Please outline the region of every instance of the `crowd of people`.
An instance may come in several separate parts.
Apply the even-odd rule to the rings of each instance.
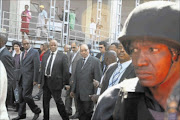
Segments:
[[[42,44],[41,53],[31,47],[29,40],[25,39],[21,42],[13,41],[14,52],[10,53],[5,46],[8,39],[7,34],[0,32],[0,107],[0,119],[9,120],[7,112],[9,106],[15,104],[18,116],[12,120],[26,119],[26,103],[34,114],[33,120],[37,120],[42,109],[43,111],[43,120],[49,120],[50,116],[50,99],[54,99],[59,113],[63,120],[75,119],[84,120],[171,120],[176,120],[180,119],[180,43],[180,20],[179,16],[180,12],[179,6],[175,3],[162,1],[155,1],[142,4],[137,7],[131,12],[126,21],[121,34],[119,38],[119,42],[109,44],[105,41],[99,42],[99,52],[95,57],[90,50],[91,46],[84,43],[73,42],[69,45],[64,45],[64,52],[58,51],[58,44],[56,40],[51,40],[47,43]],[[33,100],[40,100],[42,94],[43,109],[39,108]],[[33,86],[38,84],[39,92],[36,96],[32,96]],[[66,90],[65,104],[63,101],[61,95],[62,89]],[[76,112],[72,116],[72,102],[74,98],[75,108]],[[13,93],[18,88],[18,97]],[[5,87],[8,87],[7,92]]]

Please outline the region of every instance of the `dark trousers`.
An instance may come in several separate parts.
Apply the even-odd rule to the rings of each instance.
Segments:
[[[93,114],[93,110],[94,106],[93,101],[81,101],[79,97],[77,99],[77,103],[79,115],[79,120],[91,120],[92,114]]]
[[[18,115],[21,116],[25,114],[26,114],[26,103],[27,103],[33,113],[37,114],[41,112],[41,110],[35,103],[32,97],[33,86],[33,82],[32,85],[27,86],[23,86],[23,82],[21,82],[18,89],[19,93],[19,106]]]
[[[68,114],[72,114],[72,102],[73,100],[70,95],[71,90],[66,90],[66,94],[65,103],[65,107]],[[75,114],[80,114],[78,112],[77,101],[75,96],[74,101],[76,110]]]
[[[53,97],[56,103],[58,111],[63,120],[69,120],[68,116],[65,109],[65,106],[62,100],[61,95],[61,90],[55,90],[49,89],[48,82],[49,81],[51,81],[51,78],[49,78],[45,77],[45,79],[43,89],[43,108],[44,116],[44,120],[49,120],[49,112],[50,102],[51,96]]]
[[[70,114],[68,115],[72,114],[72,98],[70,96],[70,90],[66,90],[65,104],[65,107],[67,114]]]
[[[34,96],[38,96],[40,99],[43,93],[43,89],[41,88],[40,87],[39,92]]]

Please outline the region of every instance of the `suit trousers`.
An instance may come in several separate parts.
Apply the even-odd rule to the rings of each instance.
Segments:
[[[45,77],[45,79],[43,89],[43,108],[44,116],[44,120],[49,120],[49,112],[50,102],[51,96],[53,97],[57,106],[58,111],[63,120],[69,120],[68,116],[66,112],[64,103],[63,102],[61,96],[61,92],[63,91],[59,90],[53,90],[49,88],[48,83],[49,82],[51,81],[51,77]]]
[[[77,103],[79,115],[79,120],[91,120],[92,114],[93,114],[93,110],[94,106],[93,101],[81,101],[79,97],[77,99]]]
[[[71,90],[66,90],[66,94],[65,103],[66,112],[69,114],[72,114],[72,102],[74,98],[74,101],[76,110],[75,114],[79,114],[78,111],[77,103],[76,96],[72,99],[70,95]]]
[[[21,81],[18,88],[19,96],[19,106],[18,115],[21,116],[26,114],[26,103],[27,103],[33,113],[38,114],[42,111],[41,110],[35,103],[32,97],[33,86],[33,82],[32,85],[27,86],[23,86],[23,81]]]
[[[70,95],[70,90],[66,90],[65,104],[65,107],[67,114],[72,115],[72,99]]]

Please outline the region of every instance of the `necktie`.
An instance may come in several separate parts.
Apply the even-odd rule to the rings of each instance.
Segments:
[[[47,67],[46,74],[49,75],[50,75],[50,70],[52,62],[53,56],[54,53],[52,51],[51,56]]]
[[[113,75],[113,77],[111,83],[109,83],[109,86],[113,86],[117,81],[118,79],[119,81],[119,76],[121,75],[121,71],[119,71],[123,68],[122,67],[120,64],[117,69],[115,71]]]
[[[26,49],[23,57],[23,59],[25,59],[27,52],[27,51]]]
[[[85,61],[87,59],[83,58],[82,64],[82,68],[81,69],[84,67]]]

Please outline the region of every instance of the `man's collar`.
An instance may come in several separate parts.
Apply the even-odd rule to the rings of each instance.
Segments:
[[[85,58],[82,58],[87,60],[89,58],[90,54]]]
[[[53,51],[54,55],[57,54],[58,50],[57,49],[54,53]],[[52,51],[49,52],[52,54]]]

